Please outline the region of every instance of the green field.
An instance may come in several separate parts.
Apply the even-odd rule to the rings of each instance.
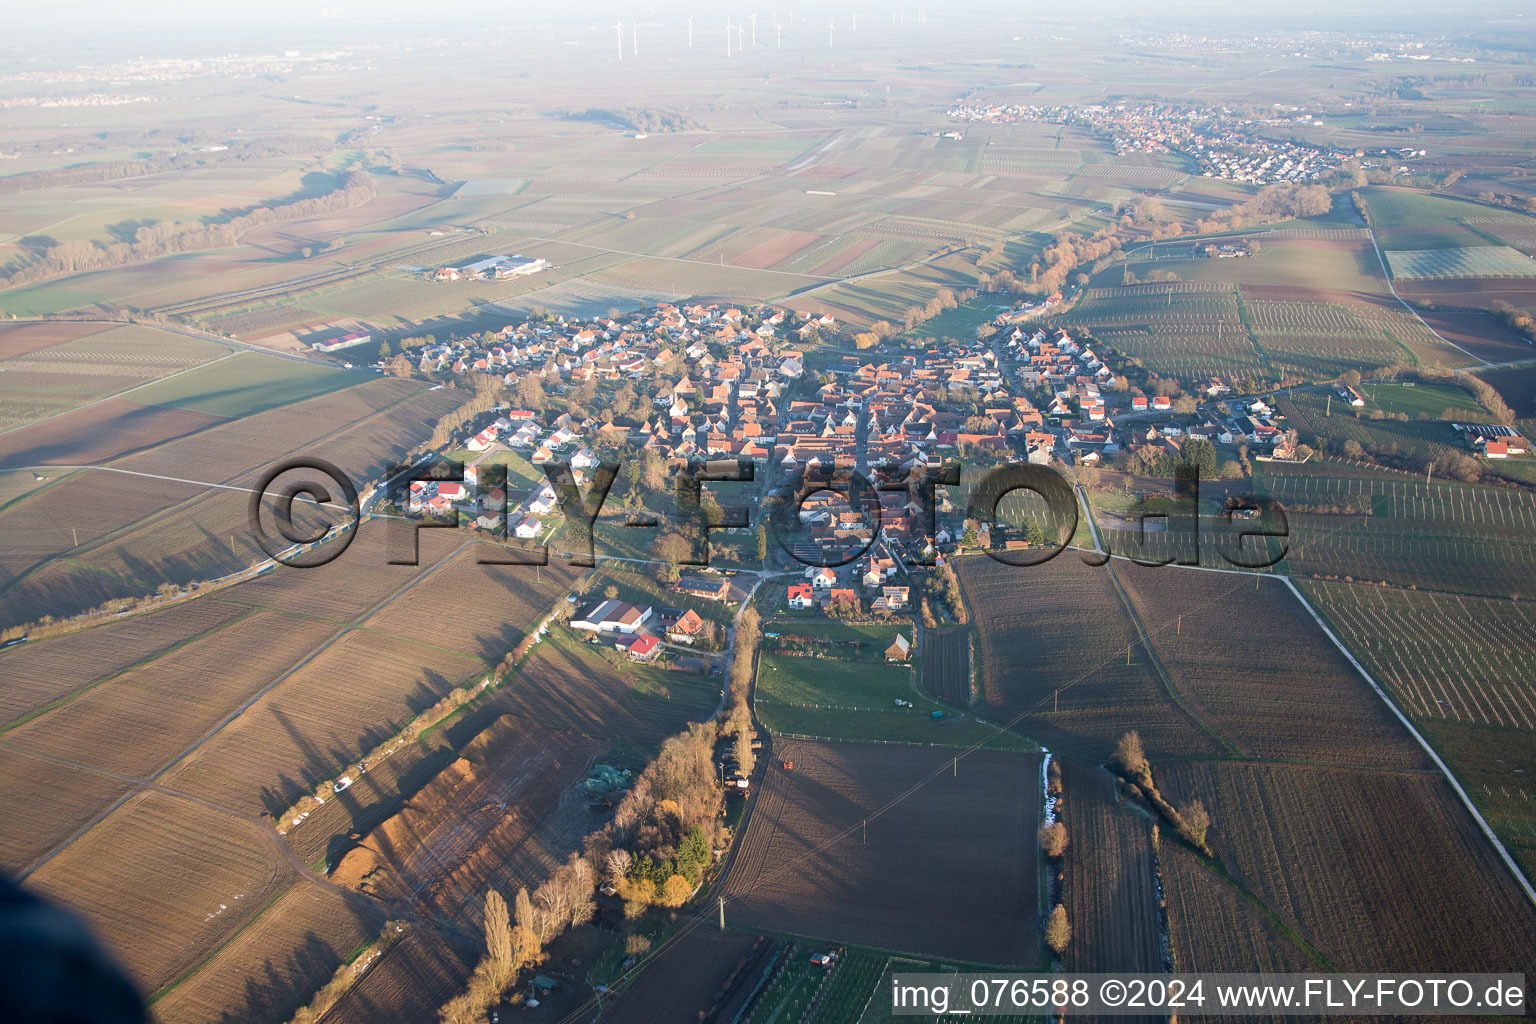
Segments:
[[[995,749],[1032,751],[1038,749],[1035,743],[1016,734],[966,716],[936,721],[931,720],[928,711],[932,704],[915,698],[917,709],[899,712],[822,710],[795,707],[779,704],[758,704],[757,715],[770,732],[831,740],[895,743],[963,748],[980,747]]]
[[[984,296],[947,311],[907,332],[906,337],[917,339],[953,338],[968,341],[974,338],[976,329],[1007,308],[1010,304]]]
[[[1327,439],[1330,452],[1337,454],[1350,439],[1359,442],[1367,452],[1382,458],[1428,459],[1449,451],[1462,450],[1449,425],[1438,418],[1447,405],[1425,415],[1435,417],[1428,419],[1409,418],[1406,422],[1393,418],[1396,413],[1408,413],[1412,418],[1418,415],[1398,406],[1395,396],[1383,394],[1379,398],[1383,419],[1370,419],[1372,406],[1368,405],[1361,416],[1334,398],[1330,415],[1328,396],[1318,391],[1279,399],[1275,405],[1287,419],[1286,425],[1298,430],[1304,442],[1315,445],[1314,437]]]
[[[1425,384],[1383,384],[1365,384],[1361,390],[1367,401],[1366,412],[1376,407],[1389,415],[1402,412],[1415,419],[1422,414],[1435,419],[1455,419],[1445,416],[1445,412],[1483,414],[1487,411],[1466,391],[1453,385]]]
[[[1469,220],[1488,217],[1487,207],[1451,198],[1392,188],[1370,188],[1362,191],[1378,241],[1383,250],[1425,250],[1498,245],[1496,241],[1467,224]]]
[[[910,669],[905,665],[898,666],[790,656],[762,655],[759,667],[757,697],[760,702],[791,703],[853,709],[880,710],[894,709],[896,699],[917,700],[919,696],[912,687]]]
[[[915,684],[911,667],[765,654],[760,657],[755,699],[757,716],[771,732],[843,740],[908,743],[958,747],[981,746],[997,749],[1034,750],[1036,744],[1015,734],[957,712],[923,695]],[[896,708],[896,699],[912,702],[912,708]],[[931,716],[937,709],[945,717],[936,721]]]
[[[5,400],[0,406],[0,427],[20,425],[152,382],[228,356],[228,350],[214,343],[129,324],[67,340],[0,361]]]
[[[1340,289],[1374,292],[1382,289],[1379,265],[1368,242],[1338,241],[1322,247],[1284,241],[1273,241],[1258,234],[1251,237],[1261,241],[1261,250],[1257,256],[1231,259],[1217,259],[1188,256],[1189,242],[1181,245],[1183,255],[1171,255],[1180,249],[1159,248],[1159,253],[1170,253],[1151,260],[1134,258],[1125,263],[1117,263],[1097,276],[1092,283],[1097,287],[1119,282],[1126,268],[1142,279],[1155,270],[1172,272],[1182,280]]]
[[[295,360],[250,353],[239,353],[232,357],[145,388],[135,393],[134,400],[145,404],[171,406],[231,418],[243,417],[353,386],[373,378],[363,373],[330,368]]]
[[[888,953],[857,947],[843,948],[832,970],[809,963],[810,954],[829,951],[833,945],[809,940],[792,940],[785,954],[787,959],[782,969],[759,996],[744,1021],[749,1024],[833,1024],[895,1020],[915,1024],[926,1024],[936,1018],[920,1016],[891,1016],[889,986],[881,984],[889,968],[909,973],[951,971],[965,967],[954,963],[891,957]],[[1001,1024],[1010,1024],[1030,1018],[1000,1017],[993,1018]]]

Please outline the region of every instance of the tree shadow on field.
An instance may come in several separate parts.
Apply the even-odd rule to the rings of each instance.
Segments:
[[[265,960],[244,983],[244,1008],[222,1013],[218,1019],[223,1024],[241,1024],[254,1020],[287,1020],[301,1007],[307,1003],[311,995],[341,964],[342,954],[311,930],[306,933],[301,943],[279,962]],[[349,903],[347,908],[357,920],[363,920],[363,915]]]
[[[363,982],[353,988],[338,1001],[331,1018],[345,1021],[434,1020],[440,1005],[463,988],[479,949],[452,945],[449,940],[459,940],[457,935],[445,935],[431,928],[417,927],[408,932],[384,960],[370,971]],[[382,979],[371,985],[366,979],[374,977]],[[372,994],[376,989],[380,994],[377,999]]]
[[[805,931],[813,930],[807,917],[826,913],[869,883],[856,866],[863,857],[847,848],[862,845],[863,835],[857,826],[873,811],[827,782],[809,776],[802,763],[787,784],[797,791],[787,795],[778,815],[771,823],[775,845],[781,842],[791,847],[779,863],[765,865],[772,883],[761,891],[762,876],[750,880],[740,896],[747,904],[758,903],[758,914],[746,909],[748,920]],[[853,830],[829,844],[830,836],[810,834],[796,822],[821,822],[835,834]],[[792,871],[786,867],[797,863]]]
[[[1377,257],[1375,248],[1368,243],[1363,243],[1353,248],[1352,253],[1356,266],[1357,271],[1364,279],[1381,281],[1385,284],[1381,262]]]
[[[135,240],[139,228],[152,226],[158,222],[152,219],[128,219],[112,224],[107,225],[106,229],[115,241],[132,244]]]

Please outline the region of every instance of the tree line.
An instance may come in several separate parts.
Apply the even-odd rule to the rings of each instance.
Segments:
[[[318,139],[298,136],[274,136],[257,140],[235,141],[226,151],[176,153],[140,160],[99,161],[0,177],[0,195],[14,195],[22,192],[104,182],[207,166],[231,160],[240,161],[269,157],[311,153],[326,146]],[[168,144],[195,145],[199,140],[180,138],[173,140],[159,138],[152,132],[147,137],[134,133],[107,133],[109,137],[93,136],[80,142],[81,146],[99,142],[115,146],[148,146]]]
[[[498,890],[488,889],[483,908],[485,950],[464,991],[439,1008],[440,1024],[485,1024],[490,1010],[515,983],[520,971],[539,962],[546,946],[564,930],[590,921],[595,912],[595,892],[602,884],[623,899],[625,919],[633,921],[653,906],[679,908],[691,897],[714,860],[714,850],[726,841],[719,823],[722,797],[712,756],[720,738],[735,735],[735,752],[744,773],[751,773],[753,761],[751,716],[747,700],[759,632],[758,613],[749,606],[739,617],[725,711],[720,719],[690,724],[686,731],[668,739],[620,799],[611,822],[586,837],[581,853],[574,853],[534,890],[519,888],[511,908]],[[642,952],[643,941],[627,944],[631,952]]]
[[[665,741],[659,753],[625,793],[610,824],[588,836],[580,853],[575,852],[532,892],[525,886],[518,889],[511,908],[498,890],[488,889],[482,911],[486,949],[463,991],[439,1008],[440,1024],[484,1024],[490,1010],[515,983],[520,971],[541,961],[545,947],[568,928],[589,922],[596,912],[595,893],[600,884],[611,885],[624,900],[626,918],[633,920],[654,904],[677,908],[687,901],[712,861],[719,828],[720,795],[711,758],[719,729],[716,722],[691,724],[686,731]]]
[[[257,207],[222,223],[186,222],[160,222],[138,226],[131,241],[104,243],[92,240],[70,240],[47,248],[31,262],[20,266],[7,266],[1,273],[9,286],[23,285],[66,275],[145,261],[170,254],[234,246],[242,233],[255,227],[276,222],[304,218],[362,205],[375,197],[375,191],[366,174],[357,170],[348,174],[338,189],[323,195],[279,205]]]

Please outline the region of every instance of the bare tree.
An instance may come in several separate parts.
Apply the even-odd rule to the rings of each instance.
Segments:
[[[1062,857],[1068,845],[1068,833],[1064,823],[1057,821],[1043,827],[1040,831],[1039,835],[1041,846],[1047,857],[1054,859]]]
[[[507,905],[500,893],[494,889],[488,889],[484,903],[484,924],[487,952],[486,961],[488,980],[498,994],[509,984],[515,975],[518,965],[515,960],[513,940]]]
[[[574,927],[590,921],[595,913],[593,894],[595,886],[594,873],[591,865],[585,858],[573,853],[565,866],[565,886],[570,907],[569,914],[570,925]]]
[[[1192,800],[1178,810],[1182,825],[1180,830],[1185,839],[1205,850],[1208,830],[1210,826],[1210,816],[1202,801],[1197,798]]]
[[[609,880],[616,886],[627,877],[633,864],[633,855],[627,850],[621,848],[610,851],[607,857],[605,865]]]
[[[752,748],[751,743],[752,738],[750,724],[739,732],[738,731],[734,746],[734,750],[742,775],[750,775],[755,766],[755,752]]]
[[[534,929],[541,943],[547,942],[556,935],[570,922],[570,903],[566,887],[551,877],[534,892],[533,899],[538,919],[538,927]]]
[[[536,936],[538,932],[536,917],[528,889],[522,886],[518,891],[515,901],[515,919],[517,926],[528,930]]]
[[[1113,756],[1113,762],[1127,774],[1139,776],[1150,774],[1150,769],[1138,731],[1133,730],[1127,732],[1120,737]]]
[[[1048,946],[1058,955],[1063,954],[1070,941],[1072,933],[1065,906],[1058,904],[1050,914],[1045,929],[1045,940]]]

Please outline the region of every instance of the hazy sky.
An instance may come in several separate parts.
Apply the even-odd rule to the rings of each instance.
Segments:
[[[682,21],[692,12],[702,26],[728,15],[789,16],[823,25],[829,14],[845,32],[857,12],[860,32],[874,46],[895,42],[889,27],[892,10],[905,10],[910,33],[919,8],[927,9],[930,29],[954,38],[970,33],[989,41],[1028,34],[1033,19],[1054,33],[1074,24],[1092,27],[1099,18],[1120,27],[1168,25],[1183,31],[1240,35],[1272,28],[1290,31],[1314,29],[1494,37],[1536,22],[1531,0],[1467,0],[1450,6],[1442,0],[1079,0],[1066,4],[1021,0],[576,0],[563,3],[546,0],[238,0],[222,3],[205,0],[59,0],[55,4],[0,0],[7,5],[0,34],[0,66],[91,65],[120,59],[269,54],[287,49],[332,49],[405,39],[473,36],[479,24],[514,33],[521,24],[588,30],[611,24],[617,15],[647,23]]]
[[[399,21],[431,21],[443,26],[486,18],[534,20],[608,18],[619,12],[638,17],[753,11],[786,13],[791,9],[816,18],[856,11],[872,21],[888,19],[891,10],[927,8],[930,18],[993,14],[1013,20],[1026,18],[1034,6],[1049,14],[1190,17],[1227,19],[1243,15],[1316,16],[1377,15],[1389,23],[1393,15],[1443,15],[1451,20],[1492,13],[1518,13],[1530,7],[1529,0],[1475,0],[1448,5],[1441,0],[1377,0],[1373,2],[1330,2],[1326,0],[1092,0],[1080,0],[1067,7],[1049,4],[955,0],[868,2],[801,2],[737,0],[652,0],[577,0],[573,3],[552,4],[545,0],[510,0],[500,3],[475,0],[266,0],[220,4],[198,0],[65,0],[48,4],[11,3],[5,18],[12,22],[75,28],[84,31],[112,28],[175,29],[191,26],[267,28],[325,22],[356,23]]]

